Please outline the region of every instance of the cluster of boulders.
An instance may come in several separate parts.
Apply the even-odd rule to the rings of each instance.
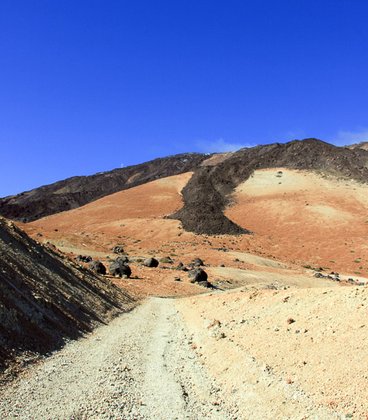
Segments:
[[[93,260],[91,256],[77,255],[76,260],[80,262],[88,263],[88,267],[97,274],[106,275],[108,270],[110,275],[115,277],[126,278],[131,278],[132,271],[128,264],[130,261],[128,256],[123,255],[124,249],[122,245],[117,245],[112,248],[112,250],[115,254],[119,254],[119,256],[110,262],[107,270],[106,266],[99,260]],[[181,262],[178,263],[176,267],[172,267],[172,269],[188,272],[188,276],[191,283],[199,285],[203,287],[213,287],[208,280],[208,275],[202,267],[205,265],[203,260],[199,258],[194,258],[189,264],[185,265]],[[134,261],[148,268],[156,268],[161,264],[174,264],[174,260],[169,256],[168,257],[164,257],[159,260],[153,257],[145,258],[132,258],[131,261]],[[180,277],[175,277],[174,281],[181,281]],[[164,266],[162,267],[167,269],[170,267]]]
[[[112,248],[112,250],[115,254],[119,254],[119,257],[114,260],[110,262],[109,269],[109,274],[116,277],[127,278],[131,277],[131,270],[128,264],[130,259],[125,255],[121,255],[125,251],[121,245],[117,245]],[[92,256],[78,255],[75,259],[79,262],[87,263],[90,270],[97,274],[102,275],[107,275],[107,270],[106,266],[102,262],[98,260],[93,260]]]
[[[339,273],[335,273],[333,272],[330,274],[324,274],[319,271],[318,270],[315,274],[314,272],[314,277],[318,278],[322,278],[329,279],[335,281],[340,281],[340,278]]]
[[[339,273],[333,272],[332,272],[329,274],[323,274],[319,271],[318,270],[315,274],[314,272],[314,277],[319,278],[329,279],[330,280],[339,282],[341,281]],[[351,284],[353,285],[360,286],[364,286],[365,284],[366,283],[359,280],[351,278],[348,278],[346,281]]]
[[[188,272],[188,274],[191,283],[194,283],[204,287],[212,287],[211,283],[208,282],[208,275],[201,267],[205,265],[202,259],[196,257],[193,261],[186,266],[180,261],[174,269]],[[152,257],[144,260],[142,263],[144,266],[153,268],[158,267],[159,263],[168,264],[173,264],[174,262],[171,257],[165,257],[160,259],[160,261]],[[175,277],[173,281],[181,281],[180,277]]]
[[[127,257],[119,257],[110,262],[109,269],[109,274],[116,277],[127,278],[131,277],[131,270],[128,264],[129,261]],[[89,262],[89,268],[97,274],[106,275],[107,271],[106,267],[101,261],[97,260]]]

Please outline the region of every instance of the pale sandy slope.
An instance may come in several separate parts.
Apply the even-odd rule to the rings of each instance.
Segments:
[[[368,414],[367,384],[368,378],[366,363],[368,356],[368,288],[341,287],[332,289],[322,288],[275,290],[258,290],[203,296],[182,300],[177,302],[193,336],[193,340],[207,368],[221,383],[222,388],[233,394],[233,398],[238,401],[247,417],[254,418],[250,412],[263,403],[268,407],[267,418],[300,418],[288,399],[291,394],[296,404],[306,398],[313,407],[325,407],[357,419],[366,419]],[[306,412],[304,418],[309,418],[310,413]]]
[[[256,171],[250,179],[238,186],[233,197],[235,204],[227,209],[226,215],[238,224],[254,231],[254,247],[271,254],[284,261],[298,261],[303,264],[328,267],[334,271],[342,271],[357,275],[368,275],[368,185],[359,184],[353,181],[339,180],[335,178],[327,178],[310,172],[277,168]]]

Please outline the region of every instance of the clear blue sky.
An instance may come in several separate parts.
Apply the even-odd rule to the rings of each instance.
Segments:
[[[244,146],[313,136],[339,144],[368,139],[368,2],[364,0],[312,0],[196,1],[52,0],[0,0],[0,196],[12,194],[71,176],[93,173],[185,151],[220,151]]]

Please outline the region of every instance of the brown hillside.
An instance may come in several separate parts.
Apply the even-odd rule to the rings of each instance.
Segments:
[[[368,150],[368,142],[360,142],[362,143],[358,143],[347,146],[350,149],[359,149]]]

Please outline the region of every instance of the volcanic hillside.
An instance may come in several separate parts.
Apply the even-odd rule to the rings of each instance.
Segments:
[[[156,179],[191,171],[195,174],[183,190],[184,207],[170,217],[180,220],[187,231],[208,234],[239,234],[248,232],[247,227],[241,227],[223,215],[225,208],[231,201],[231,195],[237,186],[248,179],[254,170],[280,167],[316,171],[324,175],[333,175],[337,177],[364,182],[368,181],[368,151],[358,148],[352,149],[337,147],[315,139],[307,139],[302,141],[294,141],[284,144],[275,144],[242,149],[235,153],[223,155],[216,161],[216,155],[209,156],[194,154],[179,155],[157,160],[144,164],[86,177],[77,177],[46,186],[15,196],[0,199],[0,214],[12,219],[24,221],[32,221],[47,215],[78,207],[112,193],[137,186]]]
[[[251,253],[301,266],[316,268],[322,267],[354,276],[367,277],[368,265],[365,238],[368,234],[367,207],[368,151],[338,147],[314,139],[242,149],[235,153],[217,154],[209,156],[185,155],[182,160],[192,156],[198,166],[191,171],[172,176],[162,177],[150,182],[114,193],[72,210],[59,213],[22,225],[33,238],[43,234],[42,241],[50,240],[58,247],[72,256],[82,254],[104,259],[111,255],[112,246],[121,243],[129,255],[143,258],[149,256],[165,257],[170,255],[178,262],[190,263],[190,258],[201,256],[212,266],[225,264],[237,269],[246,267],[234,263],[234,259],[249,261],[248,257],[224,253],[221,249],[244,253]],[[157,285],[165,278],[168,282],[168,288],[159,289],[165,295],[174,293],[171,280],[166,270],[146,275],[154,291],[158,293]],[[213,274],[217,277],[221,275],[232,281],[236,275],[218,267]],[[175,283],[174,291],[180,294],[192,294],[183,283]],[[53,202],[60,194],[44,194],[43,199]],[[137,266],[137,275],[146,276]],[[250,230],[253,235],[237,235]],[[32,202],[25,198],[22,206]],[[154,175],[147,172],[144,177],[150,178]],[[14,196],[13,205],[19,199]],[[35,195],[41,194],[42,187]]]
[[[281,167],[295,169],[302,169],[317,172],[324,175],[333,175],[340,178],[353,179],[362,182],[368,182],[368,151],[357,149],[352,150],[335,146],[313,139],[308,139],[301,141],[294,141],[284,144],[275,144],[242,149],[235,153],[219,164],[211,167],[202,167],[198,169],[183,191],[185,206],[171,217],[179,219],[186,230],[193,231],[197,233],[216,234],[238,234],[247,232],[247,228],[241,227],[223,215],[224,208],[231,202],[231,194],[238,185],[248,179],[253,172],[258,169],[275,168]],[[246,215],[242,215],[245,220],[246,227]]]
[[[103,280],[91,272],[76,265],[62,256],[51,247],[46,247],[33,240],[11,222],[0,217],[0,369],[19,356],[30,359],[38,355],[47,353],[63,345],[66,339],[77,338],[102,323],[106,323],[118,314],[133,307],[135,302],[125,293],[107,280]]]
[[[189,153],[157,159],[141,164],[118,169],[89,176],[77,176],[13,196],[0,199],[0,214],[7,218],[26,222],[38,219],[44,216],[79,207],[97,199],[116,192],[149,182],[153,180],[182,173],[193,170],[199,166],[201,162],[208,158],[208,155]]]

